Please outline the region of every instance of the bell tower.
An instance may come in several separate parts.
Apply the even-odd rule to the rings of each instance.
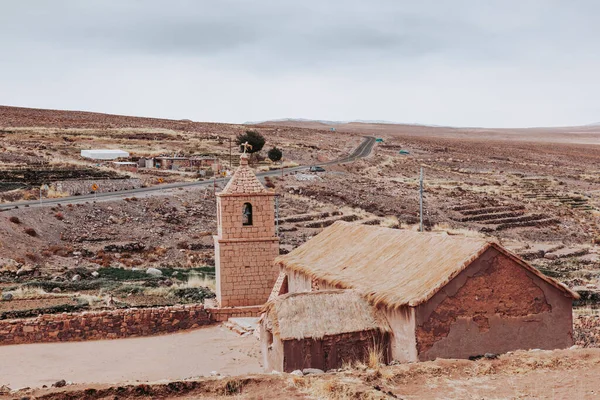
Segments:
[[[274,265],[274,260],[279,254],[279,240],[275,233],[274,201],[275,193],[267,190],[260,182],[248,164],[248,154],[242,153],[240,161],[240,165],[222,192],[217,194],[217,220],[218,232],[214,238],[216,275],[217,300],[220,307],[228,307],[262,305],[267,301],[278,274],[278,270]]]

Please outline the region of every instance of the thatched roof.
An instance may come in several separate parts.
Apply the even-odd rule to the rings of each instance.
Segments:
[[[389,333],[390,329],[384,314],[371,305],[363,297],[353,290],[326,290],[320,291],[293,293],[282,295],[267,303],[264,307],[266,317],[274,335],[278,335],[283,340],[311,338],[320,339],[326,336],[355,332],[376,330]]]
[[[240,165],[234,173],[222,192],[219,193],[220,196],[227,195],[237,196],[241,195],[250,194],[256,195],[257,194],[270,194],[261,183],[256,176],[254,172],[248,165],[248,158],[247,154],[242,154],[240,160]]]
[[[286,255],[278,257],[275,262],[284,269],[300,272],[338,288],[355,289],[376,305],[392,308],[418,305],[428,300],[438,291],[488,249],[493,247],[518,263],[524,268],[573,298],[578,298],[578,295],[559,282],[544,275],[512,253],[497,244],[482,239],[435,233],[424,233],[347,223],[339,221],[327,228],[315,237]]]

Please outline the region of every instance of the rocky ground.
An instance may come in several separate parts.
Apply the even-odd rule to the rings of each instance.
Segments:
[[[140,169],[136,172],[128,172],[116,168],[111,164],[102,165],[80,157],[80,150],[95,148],[117,148],[128,151],[132,158],[164,155],[213,156],[218,158],[224,170],[237,166],[235,136],[249,129],[258,130],[266,139],[263,159],[267,150],[274,146],[284,149],[284,162],[288,165],[308,165],[337,158],[348,153],[361,142],[360,136],[353,134],[331,134],[323,131],[288,127],[252,126],[130,117],[93,113],[31,109],[0,106],[0,201],[10,202],[24,198],[33,199],[38,198],[40,185],[59,180],[76,178],[81,179],[106,176],[114,178],[132,177],[141,180],[146,186],[172,182],[191,181],[204,179],[194,171],[171,171],[152,169]],[[259,164],[268,169],[272,164],[267,159]],[[230,158],[230,139],[233,139],[233,157]]]
[[[371,156],[352,163],[326,167],[326,172],[293,174],[267,179],[265,184],[283,196],[279,198],[281,253],[287,253],[337,220],[416,230],[419,219],[418,173],[424,167],[424,229],[487,237],[498,240],[538,268],[583,293],[582,310],[591,315],[599,297],[600,255],[599,208],[600,172],[594,168],[600,157],[591,145],[596,137],[589,129],[540,130],[481,130],[358,124],[337,125],[334,133],[326,126],[278,122],[253,126],[267,136],[268,142],[282,147],[286,156],[303,164],[347,154],[363,135],[382,137]],[[187,279],[186,269],[195,268],[209,279],[214,272],[212,236],[215,232],[215,199],[211,189],[170,190],[148,197],[61,205],[49,208],[22,208],[0,213],[0,282],[5,292],[35,281],[55,281],[45,289],[104,296],[110,294],[127,304],[144,304],[144,295],[148,304],[172,303],[177,298],[166,299],[123,289],[107,293],[104,287],[87,292],[82,288],[107,268],[128,271],[130,284],[139,286],[145,283],[134,279],[149,268],[161,269],[169,286],[173,271],[182,271],[180,285]],[[75,160],[80,148],[97,143],[114,145],[134,151],[160,145],[173,151],[197,142],[207,149],[216,149],[228,159],[228,137],[249,128],[237,125],[199,123],[68,112],[0,107],[0,133],[3,137],[0,163],[33,165],[37,162],[82,162]],[[172,180],[189,178],[171,175]],[[65,282],[70,282],[72,289],[65,288]]]

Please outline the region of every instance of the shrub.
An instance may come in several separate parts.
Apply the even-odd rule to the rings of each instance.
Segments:
[[[273,147],[268,151],[267,155],[270,160],[274,162],[279,161],[282,159],[283,154],[281,150],[282,149],[276,148],[278,147]]]
[[[27,258],[32,261],[35,262],[39,261],[39,256],[36,254],[29,252],[28,252],[25,254],[26,258]]]
[[[176,246],[178,250],[179,249],[189,249],[189,243],[186,241],[180,241],[182,242],[178,242]]]
[[[238,135],[236,138],[236,142],[238,146],[240,146],[247,141],[253,148],[245,150],[248,153],[258,153],[263,147],[266,141],[262,135],[256,131],[249,130],[242,134]],[[244,150],[240,148],[242,152]]]
[[[27,228],[23,231],[28,235],[34,237],[38,236],[37,235],[37,232],[32,228]]]
[[[19,218],[15,216],[11,216],[9,219],[9,221],[15,224],[20,224],[20,220]]]

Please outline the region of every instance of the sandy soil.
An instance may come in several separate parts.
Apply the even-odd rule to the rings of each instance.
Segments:
[[[24,395],[39,399],[71,399],[75,398],[100,399],[157,398],[171,399],[222,398],[234,396],[238,399],[352,399],[379,400],[395,398],[412,399],[597,399],[600,392],[600,381],[596,378],[600,372],[600,349],[579,349],[575,350],[540,351],[523,351],[502,355],[497,359],[482,359],[477,361],[459,360],[441,360],[368,369],[360,367],[322,375],[298,377],[287,374],[275,375],[258,375],[216,378],[205,378],[147,385],[75,385],[59,389],[24,391],[12,394],[12,398]]]
[[[221,326],[212,326],[188,332],[160,336],[99,341],[18,345],[0,346],[0,386],[5,385],[14,388],[49,386],[62,379],[76,383],[99,383],[170,380],[175,380],[210,375],[213,370],[223,375],[238,375],[262,372],[262,368],[259,363],[259,343],[254,336],[242,337]]]

